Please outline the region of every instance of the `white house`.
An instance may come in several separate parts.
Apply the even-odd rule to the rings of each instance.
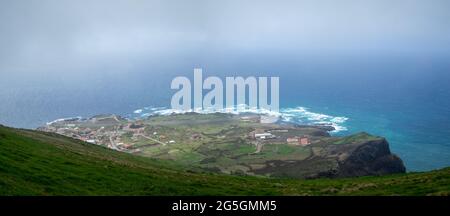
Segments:
[[[269,133],[258,133],[253,136],[257,139],[265,139],[274,138],[275,136],[273,134]]]

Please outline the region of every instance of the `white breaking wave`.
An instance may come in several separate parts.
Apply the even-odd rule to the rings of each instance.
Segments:
[[[47,122],[46,125],[53,125],[51,124],[67,121],[78,121],[83,119],[83,117],[79,116],[78,117],[74,117],[64,118],[57,119],[53,121]]]
[[[135,114],[139,114],[143,112],[143,109],[138,109],[134,111]]]
[[[302,107],[298,107],[294,108],[289,108],[281,109],[280,111],[283,121],[297,123],[297,124],[318,125],[326,125],[331,126],[335,128],[335,130],[331,132],[335,133],[348,130],[343,124],[349,119],[346,117],[339,117],[313,112],[308,110],[308,108]]]
[[[309,109],[304,107],[286,108],[281,109],[279,112],[275,112],[263,109],[251,108],[246,105],[237,105],[239,106],[220,109],[199,109],[181,110],[169,109],[165,107],[147,107],[136,110],[128,117],[135,118],[145,118],[151,116],[155,116],[159,115],[164,116],[175,114],[181,114],[193,112],[202,114],[219,113],[242,114],[246,113],[263,115],[277,118],[284,122],[293,123],[301,125],[322,125],[331,126],[335,129],[331,133],[336,133],[347,130],[345,123],[348,119],[347,117],[339,116],[335,116],[309,111]]]

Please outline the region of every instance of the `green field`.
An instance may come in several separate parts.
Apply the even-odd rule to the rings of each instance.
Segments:
[[[422,173],[413,173],[390,175],[378,177],[365,177],[341,179],[320,179],[310,180],[282,179],[246,176],[236,176],[193,171],[184,169],[179,163],[167,160],[157,160],[115,151],[51,133],[13,129],[0,126],[0,195],[450,195],[450,168]],[[187,154],[185,161],[195,160],[199,156],[194,154]],[[277,151],[284,153],[294,151],[283,147]],[[243,148],[236,151],[246,153],[248,149]]]

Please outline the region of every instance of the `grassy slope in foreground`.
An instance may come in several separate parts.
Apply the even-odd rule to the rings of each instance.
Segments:
[[[193,173],[177,169],[175,165],[164,161],[159,161],[118,152],[54,134],[25,130],[12,129],[0,126],[0,195],[448,195],[450,191],[450,168],[423,173],[414,173],[377,177],[366,177],[347,179],[321,179],[311,180],[271,179],[259,177],[244,177],[204,173]]]

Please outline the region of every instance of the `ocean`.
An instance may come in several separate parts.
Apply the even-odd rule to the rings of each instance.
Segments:
[[[332,133],[335,137],[362,131],[387,138],[393,152],[401,157],[409,171],[425,171],[450,166],[450,62],[444,58],[433,56],[408,57],[391,55],[387,56],[346,56],[336,57],[318,56],[310,57],[273,53],[269,55],[240,53],[223,55],[177,56],[148,61],[130,62],[132,66],[117,68],[109,66],[86,68],[81,71],[60,71],[52,68],[51,72],[39,71],[32,73],[10,72],[2,72],[0,99],[0,124],[24,128],[35,128],[59,118],[82,116],[89,117],[98,114],[117,114],[130,117],[137,117],[163,111],[169,107],[171,95],[175,92],[170,89],[170,82],[176,76],[185,76],[192,77],[194,67],[201,67],[204,71],[204,77],[209,76],[276,76],[280,77],[280,111],[285,120],[303,124],[326,123],[333,124],[338,130]]]

